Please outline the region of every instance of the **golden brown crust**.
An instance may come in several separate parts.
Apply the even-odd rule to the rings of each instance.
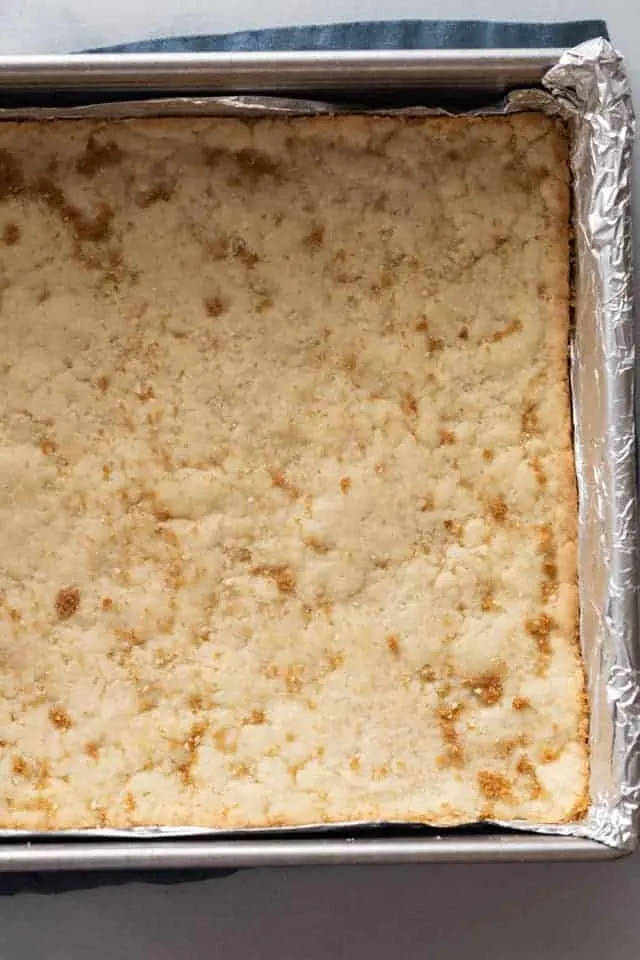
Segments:
[[[0,230],[4,232],[1,389],[8,399],[0,417],[0,636],[0,823],[8,828],[55,829],[94,826],[283,826],[386,819],[447,825],[488,818],[570,822],[581,815],[587,800],[586,707],[577,636],[576,507],[567,373],[569,228],[567,145],[562,126],[541,115],[502,118],[201,120],[3,124],[0,151]]]
[[[563,452],[559,494],[564,507],[563,517],[556,522],[561,546],[558,551],[558,581],[568,587],[563,613],[567,638],[573,641],[578,655],[580,655],[579,622],[579,608],[577,574],[578,500],[572,438],[569,369],[567,346],[569,339],[571,316],[570,266],[572,253],[572,235],[570,193],[566,183],[556,182],[556,192],[550,201],[556,209],[559,222],[564,225],[562,242],[570,253],[558,265],[557,317],[547,330],[550,353],[555,369],[562,372],[562,403],[565,413],[559,447]],[[577,741],[584,745],[583,790],[572,807],[559,822],[571,822],[582,819],[586,814],[589,802],[588,703],[581,659],[579,666],[582,676],[581,706]],[[560,121],[556,121],[555,151],[558,163],[567,169],[569,161],[569,148],[568,133]]]

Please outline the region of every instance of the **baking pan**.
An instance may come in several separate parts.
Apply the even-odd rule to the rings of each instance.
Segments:
[[[22,96],[42,93],[48,98],[63,92],[84,96],[116,93],[136,98],[151,94],[179,95],[196,91],[211,94],[236,93],[298,93],[310,96],[327,95],[327,91],[350,91],[370,96],[372,90],[385,89],[423,91],[450,87],[478,91],[504,91],[515,86],[534,86],[559,58],[561,50],[548,48],[525,50],[338,51],[261,52],[241,53],[84,54],[37,56],[21,55],[0,57],[0,89],[3,95],[19,92]]]
[[[405,103],[417,106],[498,102],[508,90],[541,88],[543,78],[565,53],[555,49],[521,50],[346,51],[269,53],[105,54],[0,57],[0,117],[71,115],[93,115],[83,105],[96,104],[94,115],[140,116],[140,101],[153,98],[159,113],[207,113],[207,97],[283,96],[373,106]],[[584,836],[513,831],[496,826],[444,831],[416,827],[370,828],[349,827],[287,831],[246,831],[232,835],[191,834],[169,837],[154,829],[146,833],[89,831],[82,835],[6,835],[0,841],[0,871],[189,868],[336,863],[463,862],[527,860],[604,860],[620,856],[634,846],[628,831],[625,843],[604,842]],[[626,596],[622,611],[635,638],[635,612]],[[635,670],[635,649],[625,652],[627,668]],[[625,763],[635,776],[636,767],[625,753]],[[636,467],[634,450],[626,472]],[[625,532],[635,536],[635,518]]]

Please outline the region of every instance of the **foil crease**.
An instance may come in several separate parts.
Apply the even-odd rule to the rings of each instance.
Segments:
[[[544,90],[519,90],[472,113],[478,115],[535,110],[563,117],[570,127],[575,245],[574,312],[570,348],[570,363],[576,471],[579,495],[578,540],[578,571],[580,606],[580,634],[590,715],[590,802],[586,818],[578,823],[534,826],[524,822],[496,822],[496,826],[530,832],[585,837],[625,851],[635,849],[640,812],[640,675],[637,650],[638,601],[636,428],[634,407],[635,335],[632,307],[631,161],[634,120],[629,83],[620,56],[605,39],[597,39],[567,51],[543,79]],[[304,115],[363,112],[390,115],[447,114],[449,110],[420,107],[379,110],[371,103],[359,108],[310,100],[248,96],[225,96],[105,103],[66,108],[44,107],[0,109],[0,119],[113,118],[160,116],[237,116]],[[145,838],[201,836],[274,836],[283,832],[278,828],[235,831],[151,826],[121,830],[99,828],[56,832],[56,837]],[[12,830],[0,832],[0,837],[51,838],[51,834]],[[286,829],[287,834],[330,832],[324,824]],[[352,822],[333,826],[355,829],[390,825]]]
[[[572,136],[571,162],[574,190],[575,268],[575,320],[571,346],[571,381],[574,418],[574,442],[579,494],[578,560],[580,600],[580,629],[590,706],[591,802],[586,821],[576,830],[567,830],[626,850],[636,846],[640,795],[640,692],[637,654],[638,577],[637,558],[637,477],[634,396],[635,368],[635,335],[632,300],[631,161],[634,121],[629,84],[621,58],[605,40],[592,40],[566,53],[544,78],[545,87],[568,118]]]

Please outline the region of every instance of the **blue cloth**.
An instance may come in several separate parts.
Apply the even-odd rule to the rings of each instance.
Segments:
[[[144,41],[101,49],[113,52],[146,52],[265,51],[332,49],[450,49],[558,47],[568,47],[599,36],[608,37],[607,25],[601,20],[555,23],[530,23],[459,20],[391,20],[291,27],[281,27],[219,35],[180,37]]]
[[[484,21],[426,21],[408,20],[347,23],[298,27],[285,27],[212,36],[179,37],[145,41],[107,48],[101,48],[101,52],[175,52],[346,49],[444,49],[566,47],[600,36],[609,38],[606,24],[599,20],[563,23],[511,23]],[[233,870],[197,870],[189,871],[77,873],[7,875],[0,880],[0,896],[25,892],[52,893],[132,882],[175,883],[229,875]]]

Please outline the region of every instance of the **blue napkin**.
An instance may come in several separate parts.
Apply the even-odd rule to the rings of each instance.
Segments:
[[[398,21],[391,20],[277,28],[210,36],[178,37],[144,41],[101,49],[100,52],[187,52],[336,49],[448,49],[569,47],[599,36],[609,38],[606,24],[601,20],[555,23],[514,23],[483,21],[416,20]],[[173,883],[228,876],[233,870],[198,870],[156,871],[78,872],[6,875],[0,881],[0,895],[10,895],[24,892],[37,893],[58,893],[133,882]]]
[[[448,49],[570,47],[596,37],[608,37],[607,25],[601,20],[549,23],[531,23],[461,20],[390,20],[274,28],[217,35],[165,38],[102,48],[100,52],[129,52],[282,51],[329,49]]]

